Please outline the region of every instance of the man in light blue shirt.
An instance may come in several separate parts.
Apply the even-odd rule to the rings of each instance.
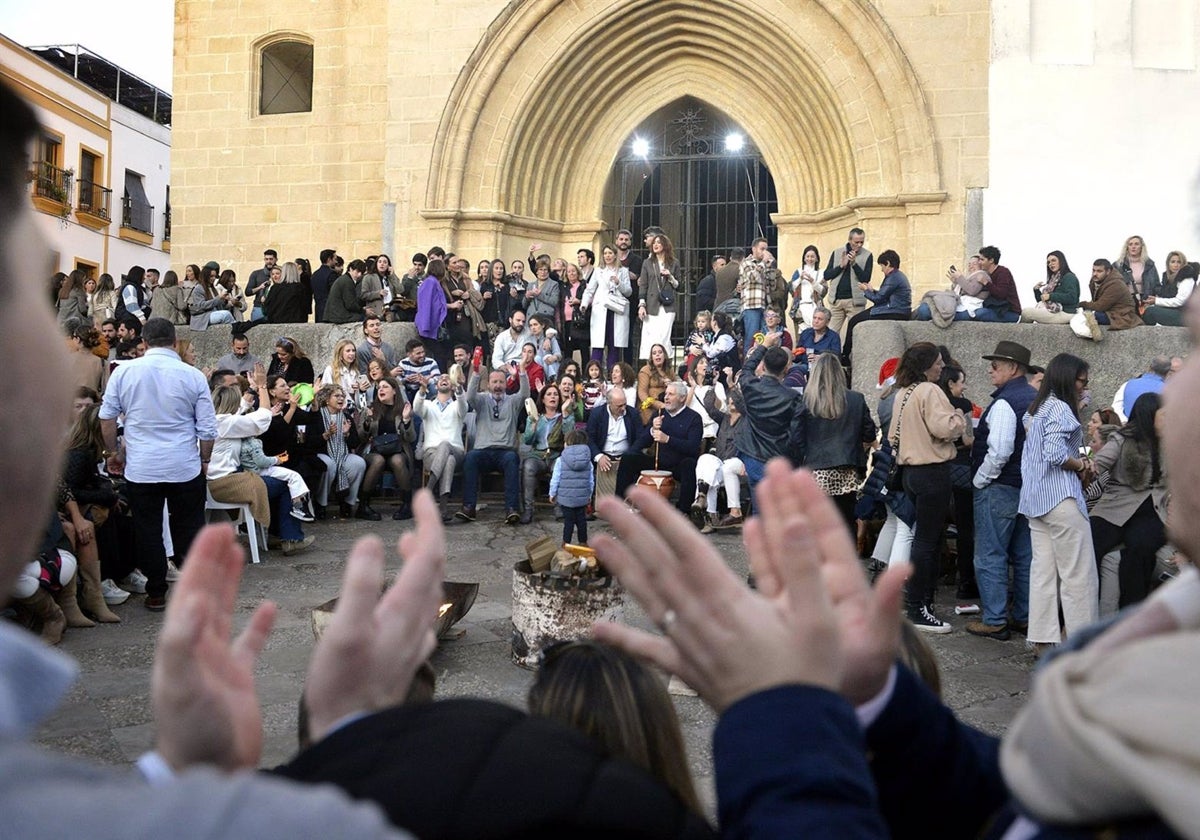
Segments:
[[[165,608],[167,559],[162,538],[162,513],[164,501],[169,509],[171,533],[177,559],[181,561],[204,522],[206,495],[205,470],[217,432],[213,403],[203,373],[181,361],[177,353],[175,327],[165,318],[149,318],[142,332],[149,349],[144,357],[119,365],[109,382],[99,414],[109,472],[126,478],[139,566],[147,577],[145,606],[155,612]],[[117,417],[124,415],[124,447],[117,447]]]

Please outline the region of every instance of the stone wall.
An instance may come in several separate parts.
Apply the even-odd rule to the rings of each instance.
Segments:
[[[362,326],[357,323],[341,325],[307,323],[303,324],[263,324],[255,327],[246,334],[250,340],[250,352],[265,362],[273,354],[276,340],[282,336],[287,336],[297,343],[306,357],[311,359],[317,377],[331,363],[334,346],[339,340],[347,338],[359,343],[363,340]],[[179,338],[191,340],[197,355],[197,367],[214,366],[217,360],[230,351],[231,327],[226,325],[215,325],[204,331],[179,330]],[[412,323],[384,323],[382,327],[384,340],[402,354],[406,343],[418,335]]]
[[[1090,387],[1093,407],[1110,406],[1113,395],[1122,383],[1146,370],[1152,357],[1158,354],[1185,356],[1191,348],[1187,330],[1173,327],[1144,327],[1115,332],[1106,330],[1104,340],[1098,343],[1076,337],[1067,326],[1031,324],[980,324],[956,323],[944,330],[928,322],[867,322],[860,323],[854,332],[853,387],[865,395],[872,406],[876,404],[879,392],[877,386],[880,366],[888,358],[901,355],[907,346],[920,341],[946,345],[956,360],[963,364],[967,379],[966,395],[975,403],[987,406],[991,389],[987,363],[981,356],[992,353],[1000,340],[1017,341],[1031,350],[1033,364],[1044,365],[1058,353],[1071,353],[1090,363]]]

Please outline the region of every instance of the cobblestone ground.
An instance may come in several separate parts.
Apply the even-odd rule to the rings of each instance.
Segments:
[[[405,524],[391,521],[391,506],[380,505],[383,523],[334,520],[308,526],[318,543],[308,553],[286,559],[279,551],[264,554],[262,564],[246,569],[238,604],[238,620],[244,621],[258,602],[268,597],[280,605],[276,628],[262,658],[257,678],[265,725],[264,767],[284,761],[294,752],[297,703],[312,646],[311,609],[337,595],[344,558],[354,539],[372,531],[393,542]],[[81,678],[60,710],[39,730],[38,741],[47,747],[117,765],[128,764],[153,743],[153,729],[149,699],[150,669],[156,634],[163,618],[143,609],[140,595],[115,608],[124,623],[68,632],[60,648],[81,662]],[[466,631],[458,640],[444,642],[433,658],[440,696],[480,696],[521,707],[533,675],[510,661],[511,570],[526,542],[542,535],[561,536],[560,527],[545,511],[531,527],[504,526],[496,505],[480,511],[479,522],[449,527],[448,580],[480,582],[479,596],[471,612],[457,627]],[[1032,659],[1019,635],[1004,643],[970,636],[961,629],[968,619],[953,616],[953,603],[942,598],[938,611],[956,626],[953,634],[929,637],[943,672],[945,698],[964,720],[991,733],[1003,733],[1028,691]],[[683,726],[691,764],[705,800],[712,804],[710,740],[715,717],[697,697],[675,696],[675,704]],[[716,542],[739,575],[746,573],[746,559],[738,534],[715,534]],[[631,603],[630,622],[646,627],[646,617]],[[590,523],[596,531],[606,527],[599,521]]]

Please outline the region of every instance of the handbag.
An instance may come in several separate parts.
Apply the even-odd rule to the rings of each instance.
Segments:
[[[606,294],[603,303],[605,308],[613,313],[623,315],[627,313],[628,307],[628,299],[621,294],[618,290],[610,289]]]
[[[387,433],[374,436],[371,441],[371,447],[373,452],[385,456],[395,455],[401,450],[401,436],[397,433]]]
[[[660,288],[658,295],[658,300],[661,307],[672,308],[675,304],[675,298],[674,291],[666,286]]]

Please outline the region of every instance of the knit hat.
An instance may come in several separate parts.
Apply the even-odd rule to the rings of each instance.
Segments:
[[[879,374],[878,389],[883,389],[894,383],[895,379],[895,375],[900,361],[899,357],[893,357],[886,360],[881,366]]]
[[[215,270],[220,270],[220,266],[218,262],[214,260],[211,260],[204,264],[203,269],[204,271]]]

